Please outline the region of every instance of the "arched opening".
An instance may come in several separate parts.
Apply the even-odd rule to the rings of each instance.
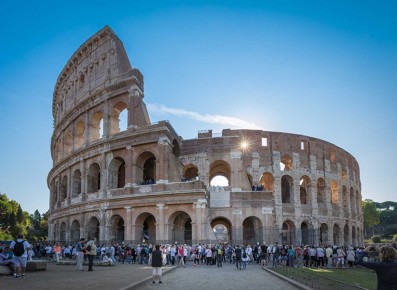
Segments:
[[[311,202],[311,196],[310,191],[311,182],[309,177],[307,176],[302,176],[300,180],[300,200],[301,204],[310,204]]]
[[[122,217],[118,215],[115,215],[111,217],[111,218],[109,230],[109,242],[111,243],[120,242],[124,241],[124,221]]]
[[[341,245],[340,234],[341,236],[340,228],[338,224],[334,224],[333,229],[333,244],[338,246],[342,246]]]
[[[136,221],[136,226],[141,228],[141,230],[137,227],[136,237],[138,238],[137,243],[145,243],[149,244],[149,243],[153,244],[157,243],[156,230],[156,220],[154,216],[150,213],[144,212],[146,213],[141,213],[138,217]]]
[[[291,196],[293,196],[293,180],[291,176],[285,175],[281,177],[281,189],[282,199],[282,203],[291,203],[292,201]]]
[[[243,222],[242,227],[243,225],[243,243],[253,245],[260,241],[263,241],[263,225],[260,219],[256,217],[252,216],[251,217],[247,217]]]
[[[344,246],[348,246],[349,244],[349,228],[347,224],[344,227],[344,236],[343,234],[344,240]]]
[[[169,221],[170,226],[171,224],[170,231],[171,229],[170,237],[172,237],[172,241],[174,242],[178,242],[178,244],[187,244],[191,245],[192,243],[192,220],[190,216],[186,213],[181,211],[176,212],[170,216]]]
[[[137,159],[137,168],[136,172],[138,181],[139,179],[141,184],[154,184],[156,181],[156,159],[153,153],[147,151],[142,153],[141,153]]]
[[[71,225],[71,241],[76,242],[78,242],[80,239],[81,238],[80,233],[80,224],[78,220],[74,220]]]
[[[217,160],[217,161],[212,162],[210,166],[210,171],[209,176],[210,186],[228,186],[230,185],[231,177],[231,170],[230,165],[226,162],[221,160]]]
[[[281,239],[281,243],[285,245],[291,245],[295,244],[295,239],[296,241],[295,234],[295,226],[293,222],[289,220],[288,220],[283,223],[282,228],[280,235]]]
[[[352,215],[353,213],[354,218],[356,214],[356,206],[354,192],[353,188],[351,188],[350,191],[350,198],[351,210],[350,208]]]
[[[63,153],[62,139],[60,138],[58,138],[57,143],[57,147],[56,145],[57,151],[57,155],[56,153],[57,159],[58,163],[62,158],[63,156],[62,152]]]
[[[51,181],[50,190],[50,195],[51,193],[50,202],[50,207],[53,207],[54,205],[57,201],[57,192],[55,182],[54,180]]]
[[[324,223],[322,223],[320,227],[320,233],[319,238],[320,244],[324,245],[328,245],[329,244],[328,237],[328,225]]]
[[[125,186],[125,161],[120,157],[115,157],[110,163],[108,169],[108,185],[109,189],[122,188]]]
[[[355,246],[359,245],[358,244],[356,233],[356,229],[355,226],[352,226],[352,244]]]
[[[260,181],[262,185],[263,186],[265,191],[269,191],[273,192],[274,190],[274,178],[272,174],[268,172],[265,172],[261,177],[261,181]]]
[[[317,202],[319,203],[323,203],[325,202],[326,184],[324,180],[325,179],[319,178],[317,181]]]
[[[184,176],[182,179],[182,181],[192,181],[197,179],[198,177],[198,170],[197,166],[196,166],[192,164],[187,164],[189,165],[185,165],[183,169],[184,175]]]
[[[103,113],[100,111],[96,111],[98,112],[93,113],[91,119],[91,121],[89,127],[89,138],[90,142],[97,140],[99,140],[103,135]]]
[[[283,171],[291,171],[293,166],[293,162],[291,157],[288,155],[284,155],[281,159],[280,166],[280,170]]]
[[[97,192],[100,190],[101,182],[101,174],[99,165],[96,163],[90,164],[87,176],[87,192],[90,193]]]
[[[67,188],[68,180],[66,174],[64,177],[63,175],[61,186],[61,201],[63,201],[67,199]]]
[[[230,221],[227,218],[223,217],[215,217],[211,222],[211,228],[212,228],[215,235],[216,240],[220,243],[231,243],[232,241],[232,235],[231,230],[232,226]]]
[[[82,147],[84,143],[84,138],[85,126],[83,121],[78,121],[75,130],[74,138],[75,144],[75,149],[78,149]]]
[[[72,197],[77,197],[81,192],[81,173],[79,169],[75,170],[73,174],[72,185]]]
[[[95,238],[98,240],[99,240],[100,232],[100,224],[98,219],[94,216],[90,218],[88,223],[87,226],[87,235],[88,239],[92,239]]]
[[[179,143],[175,138],[172,143],[172,150],[175,157],[179,157],[180,153],[180,150]]]
[[[334,180],[332,180],[331,183],[331,203],[336,204],[338,204],[339,198],[339,187],[336,181]]]
[[[66,223],[64,222],[62,222],[60,226],[60,237],[59,239],[60,243],[65,244],[67,242],[66,239]]]
[[[348,197],[347,190],[346,186],[343,186],[342,189],[343,206],[343,207],[346,212],[348,209]]]
[[[123,102],[118,102],[113,108],[111,113],[110,120],[110,134],[113,135],[119,132],[127,130],[128,126],[128,115],[127,104]]]
[[[71,153],[72,149],[72,135],[70,130],[71,129],[67,130],[65,134],[64,145],[64,149],[65,155],[67,155]]]

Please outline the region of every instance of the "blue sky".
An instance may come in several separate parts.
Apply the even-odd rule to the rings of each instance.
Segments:
[[[168,119],[184,139],[195,138],[198,130],[211,129],[215,132],[221,132],[222,128],[260,128],[264,130],[288,132],[316,137],[335,144],[355,156],[360,165],[363,197],[377,201],[396,200],[394,163],[397,140],[397,4],[393,1],[282,1],[113,1],[42,1],[35,3],[28,1],[16,1],[4,3],[0,12],[1,25],[0,86],[0,191],[21,204],[23,209],[31,213],[36,209],[43,213],[48,210],[49,191],[46,182],[47,175],[51,167],[50,140],[53,128],[51,110],[53,89],[58,75],[68,60],[81,44],[106,25],[110,26],[123,42],[133,66],[139,68],[145,78],[145,99],[152,122]]]

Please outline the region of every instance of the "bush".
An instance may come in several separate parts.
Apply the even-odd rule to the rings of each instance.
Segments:
[[[396,234],[394,235],[393,236],[393,242],[397,242],[397,234]]]
[[[377,235],[375,235],[371,237],[372,242],[375,243],[381,243],[382,239],[381,236]]]

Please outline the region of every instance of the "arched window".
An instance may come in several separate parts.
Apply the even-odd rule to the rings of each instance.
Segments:
[[[81,148],[84,143],[84,136],[85,128],[84,123],[83,121],[79,121],[76,126],[74,139],[75,141],[75,149],[77,149]]]
[[[90,142],[97,140],[99,140],[103,135],[103,114],[101,111],[97,111],[92,115],[90,125],[89,133],[90,139],[89,137]]]
[[[127,104],[124,102],[118,102],[113,108],[111,113],[110,120],[110,125],[111,123],[110,130],[110,134],[113,135],[119,132],[127,130],[128,126],[128,115]]]
[[[210,172],[209,176],[210,186],[230,186],[231,170],[230,165],[226,162],[222,160],[218,160],[213,162],[212,162],[210,166]]]
[[[101,182],[101,174],[99,165],[96,163],[94,163],[90,165],[87,176],[87,192],[90,193],[97,192],[100,190]]]
[[[73,175],[73,181],[72,197],[77,197],[81,192],[81,174],[80,170],[76,169]]]
[[[292,200],[291,197],[293,193],[293,182],[292,177],[286,175],[282,177],[281,182],[281,189],[282,199],[282,203],[291,203]]]

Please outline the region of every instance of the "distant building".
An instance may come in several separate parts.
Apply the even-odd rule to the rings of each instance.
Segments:
[[[125,241],[140,244],[144,239],[151,243],[211,243],[220,239],[233,243],[260,243],[312,244],[361,245],[363,241],[363,226],[361,200],[361,187],[359,165],[352,155],[331,143],[311,137],[286,133],[255,130],[223,130],[219,137],[210,130],[199,132],[197,139],[183,140],[168,121],[151,124],[144,100],[144,78],[138,69],[132,68],[122,43],[107,25],[81,45],[68,61],[59,76],[54,89],[53,108],[54,130],[51,141],[53,167],[47,176],[50,193],[49,239],[65,242],[76,241],[81,237],[96,237],[101,242]],[[223,186],[211,186],[213,178],[223,176],[227,183]],[[249,142],[249,147],[242,147],[242,142]]]

